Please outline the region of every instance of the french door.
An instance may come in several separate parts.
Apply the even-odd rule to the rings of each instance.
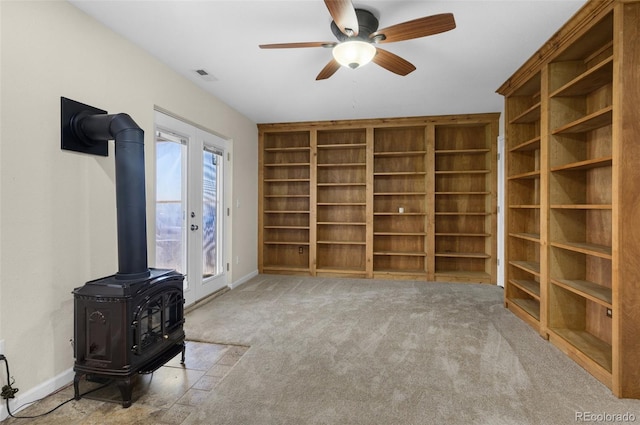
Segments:
[[[226,254],[230,240],[227,230],[228,210],[230,195],[230,178],[229,141],[162,113],[155,111],[156,186],[156,246],[155,267],[174,269],[186,276],[184,289],[185,303],[189,305],[228,285],[229,277]]]

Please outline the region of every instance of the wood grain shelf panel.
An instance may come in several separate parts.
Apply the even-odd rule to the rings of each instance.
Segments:
[[[309,241],[264,241],[263,243],[266,245],[294,245],[298,246],[298,245],[302,246],[309,245]]]
[[[552,97],[569,97],[586,95],[607,84],[611,83],[613,76],[613,58],[611,55],[595,66],[589,69],[549,95]]]
[[[612,156],[607,157],[595,158],[554,167],[549,170],[553,172],[568,171],[576,171],[587,170],[596,168],[609,167],[612,165]]]
[[[450,155],[471,154],[486,154],[491,152],[491,149],[481,148],[475,149],[447,149],[435,150],[435,155]]]
[[[534,151],[540,149],[540,143],[541,139],[539,135],[533,138],[525,141],[509,149],[509,152],[517,152]]]
[[[581,210],[612,210],[612,204],[553,204],[549,207],[552,209],[567,209],[572,210],[570,209]]]
[[[526,298],[509,298],[508,300],[512,303],[531,316],[537,321],[540,321],[540,309],[539,302],[535,300]]]
[[[530,295],[535,299],[539,301],[540,299],[540,284],[538,281],[522,279],[510,279],[509,282],[518,288]]]
[[[375,251],[374,250],[373,255],[382,256],[409,256],[424,257],[428,254],[426,252],[414,251]]]
[[[366,148],[366,143],[341,143],[337,144],[319,144],[317,145],[317,149],[347,149],[362,148]]]
[[[436,170],[435,173],[437,175],[445,175],[464,174],[487,174],[491,172],[490,170],[486,170],[482,169],[484,170]]]
[[[551,282],[583,297],[591,300],[611,309],[612,307],[612,292],[611,288],[605,287],[596,283],[584,280],[579,280],[557,279],[552,278]]]
[[[445,232],[436,232],[435,235],[437,237],[487,237],[491,235],[487,233],[465,233]]]
[[[508,180],[529,179],[536,179],[540,178],[540,170],[535,170],[527,172],[521,173],[507,177]]]
[[[400,151],[378,152],[374,152],[374,156],[383,157],[402,157],[421,156],[425,155],[427,153],[426,150],[421,150],[419,151]]]
[[[552,134],[576,134],[583,133],[613,124],[612,123],[613,109],[611,105],[598,111],[585,116],[579,119],[569,123],[552,131]]]
[[[612,248],[608,246],[601,245],[589,243],[579,242],[551,242],[550,245],[556,247],[597,257],[608,259],[612,259]]]
[[[531,261],[513,260],[508,263],[518,268],[534,275],[539,276],[540,274],[540,263],[535,261]]]
[[[612,369],[612,346],[583,330],[560,328],[550,328],[549,330],[568,342],[571,346],[576,348],[579,352],[584,354],[611,374]]]
[[[469,258],[486,259],[492,257],[488,254],[479,252],[480,253],[466,252],[436,252],[435,255],[436,257],[459,258]]]
[[[538,243],[540,243],[540,234],[532,233],[509,233],[509,236]]]
[[[529,108],[523,112],[512,119],[508,124],[517,124],[532,123],[540,120],[541,112],[540,110],[541,106],[540,102],[536,103]]]

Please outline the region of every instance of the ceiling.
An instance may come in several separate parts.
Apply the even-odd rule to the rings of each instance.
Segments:
[[[178,1],[156,0],[69,0],[77,7],[150,53],[171,68],[257,123],[287,122],[494,112],[502,110],[502,98],[494,91],[584,4],[585,0],[471,0],[427,1],[373,0],[353,2],[356,7],[368,9],[378,17],[381,28],[425,16],[450,12],[454,14],[457,27],[451,31],[427,37],[387,44],[381,47],[413,63],[417,69],[403,78],[372,63],[358,69],[340,68],[329,80],[315,81],[319,71],[332,59],[331,50],[323,48],[259,49],[258,44],[319,41],[336,41],[330,29],[331,18],[323,0],[232,0]],[[205,69],[211,75],[204,79],[194,71]]]

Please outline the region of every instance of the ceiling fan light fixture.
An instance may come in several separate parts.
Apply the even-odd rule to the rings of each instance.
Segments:
[[[338,44],[334,47],[332,52],[335,60],[342,65],[354,69],[365,65],[372,60],[376,53],[376,47],[367,42],[354,40],[356,41],[346,41]]]

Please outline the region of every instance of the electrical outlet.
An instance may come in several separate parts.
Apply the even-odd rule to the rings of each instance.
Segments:
[[[5,351],[5,340],[0,340],[0,354],[6,354]]]
[[[298,254],[302,254],[304,253],[303,248],[304,247],[300,246],[298,252],[300,253]]]

